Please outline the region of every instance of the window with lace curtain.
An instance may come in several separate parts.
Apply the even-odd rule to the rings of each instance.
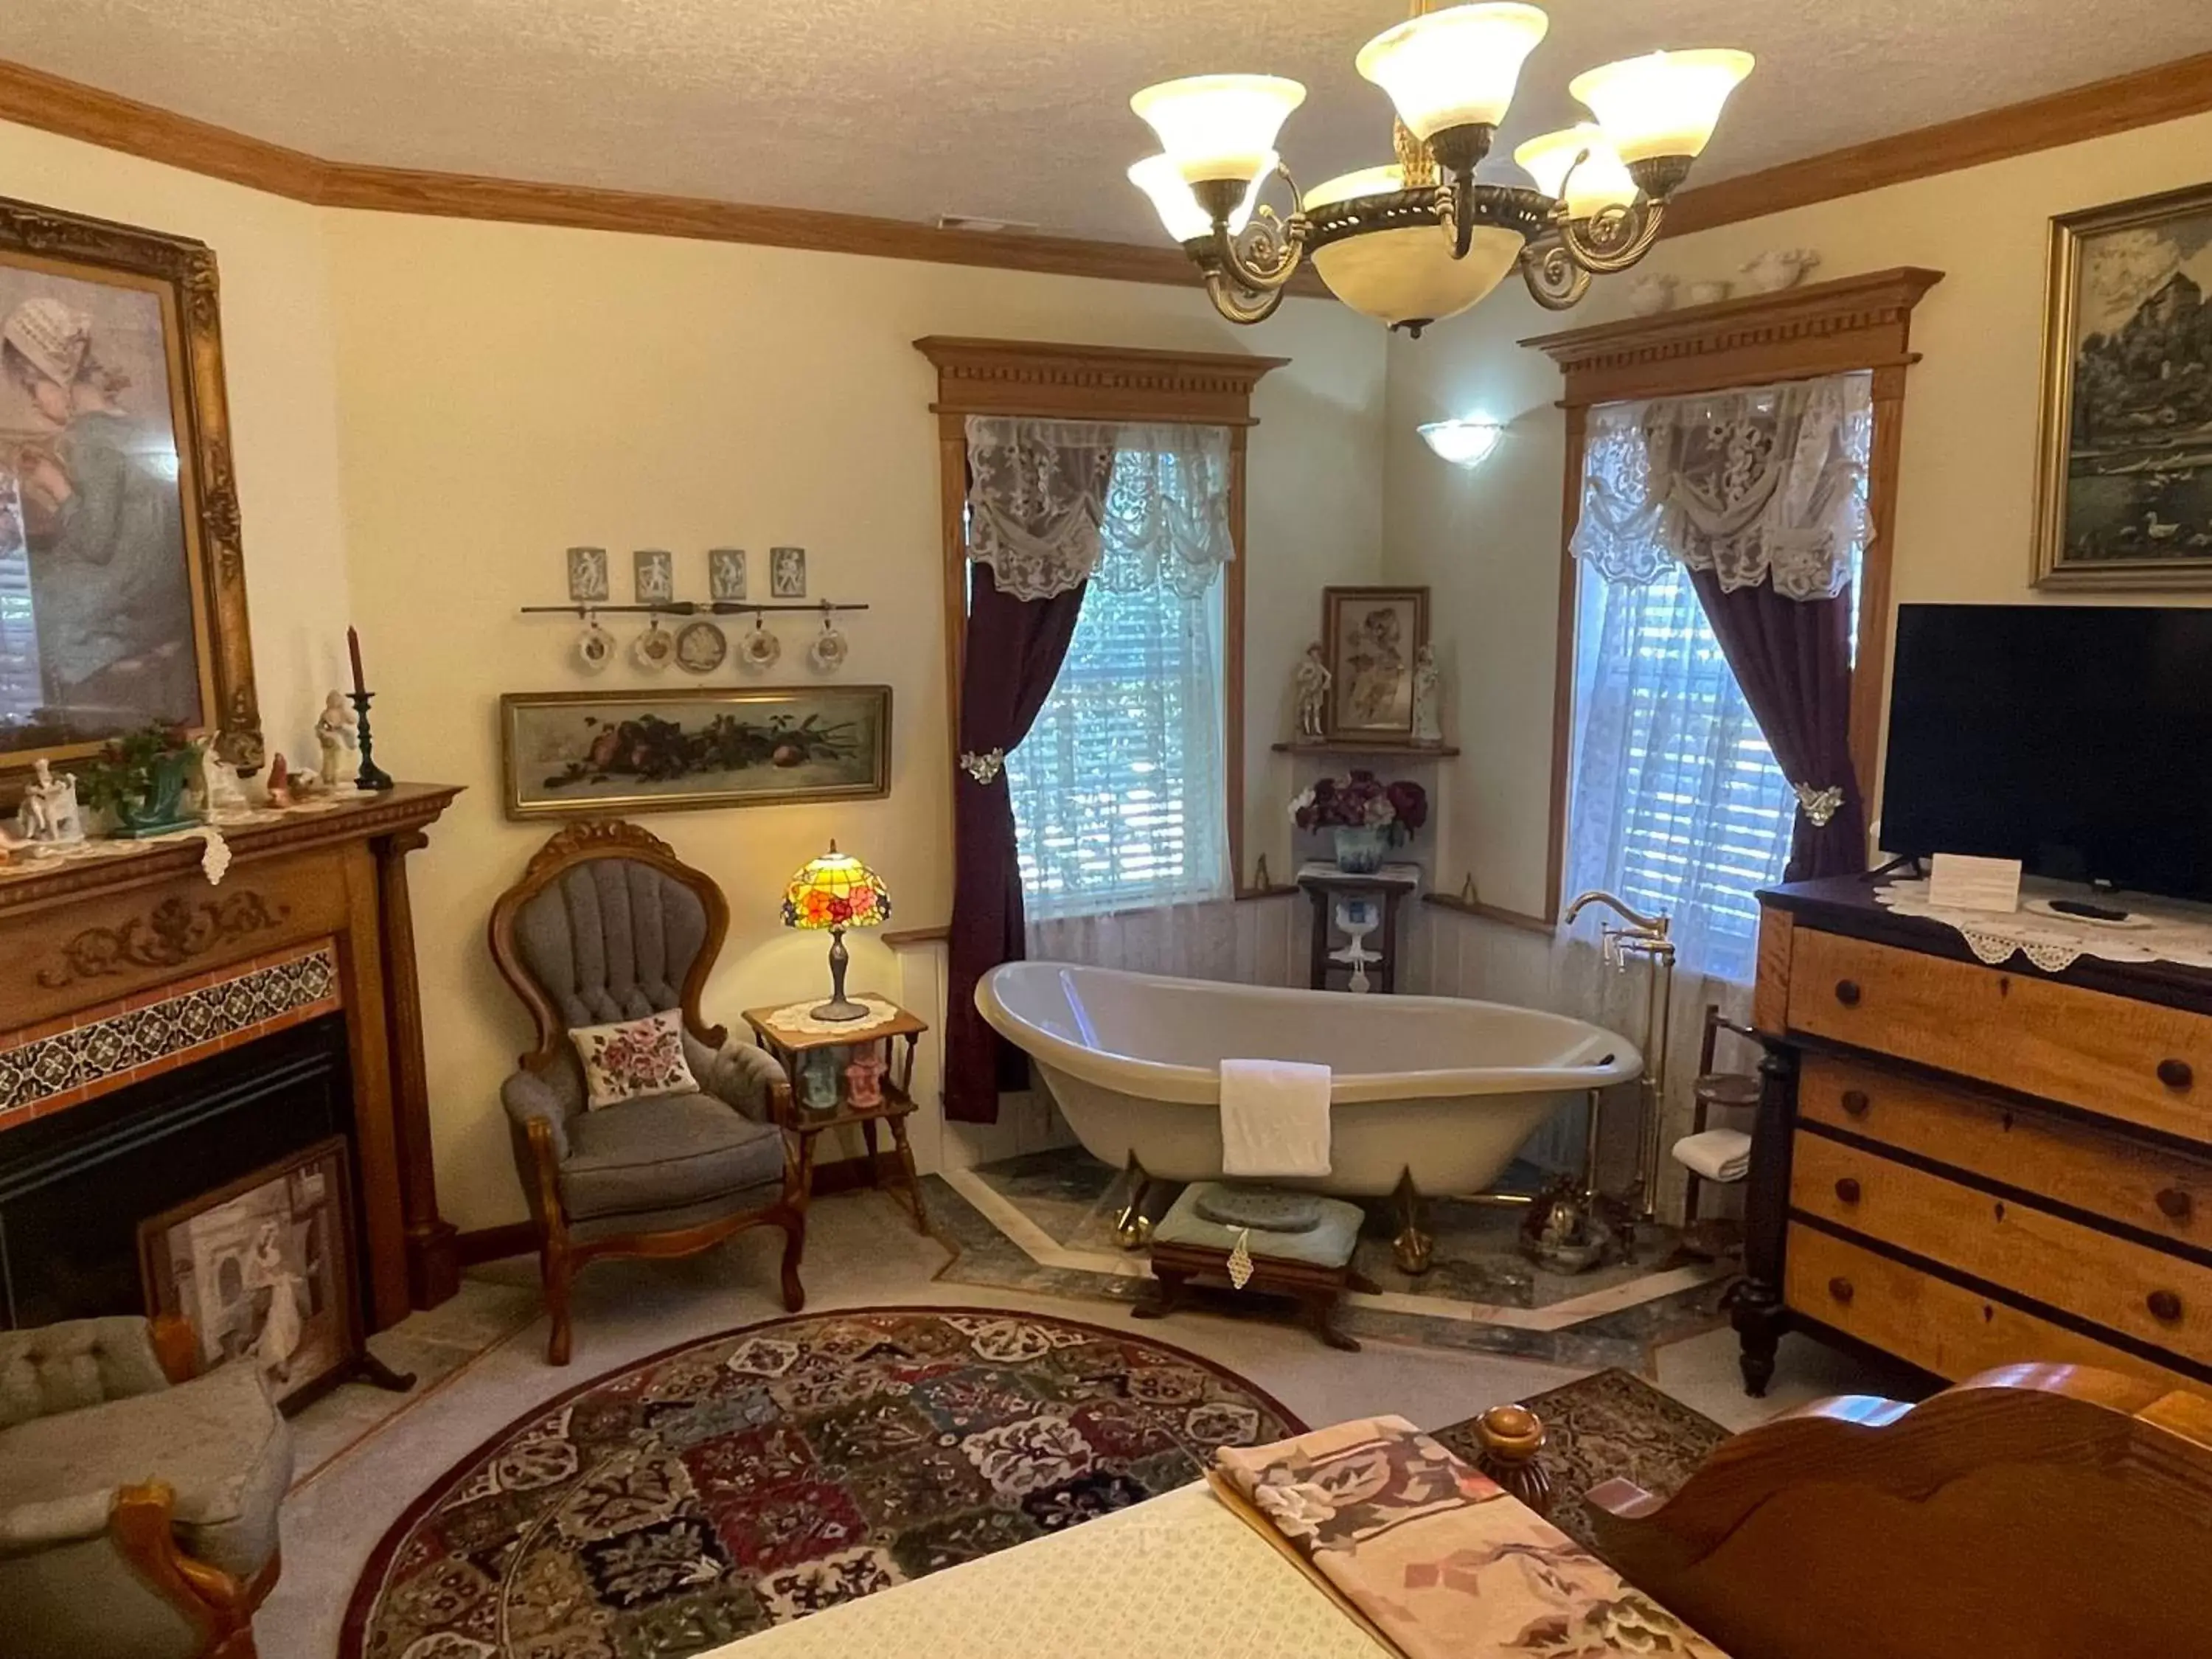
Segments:
[[[1224,754],[1224,568],[1232,555],[1227,515],[1228,451],[1221,428],[1129,426],[1118,428],[1098,522],[1099,550],[1066,659],[1027,738],[1005,758],[1027,910],[1033,920],[1090,915],[1225,898],[1231,890]]]
[[[1755,964],[1759,890],[1783,878],[1799,805],[1729,667],[1691,578],[1693,567],[1710,570],[1724,588],[1766,580],[1793,598],[1856,588],[1865,540],[1865,470],[1872,429],[1868,376],[1845,375],[1809,388],[1759,388],[1658,404],[1593,407],[1584,453],[1583,513],[1574,539],[1580,575],[1575,670],[1575,732],[1567,823],[1565,890],[1607,889],[1637,908],[1670,915],[1684,966],[1726,981],[1748,981]]]

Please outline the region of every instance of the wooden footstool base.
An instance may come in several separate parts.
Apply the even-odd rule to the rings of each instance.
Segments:
[[[1243,1291],[1288,1297],[1296,1303],[1304,1321],[1327,1346],[1358,1352],[1360,1343],[1335,1328],[1334,1318],[1342,1294],[1348,1290],[1374,1294],[1379,1287],[1350,1266],[1362,1214],[1356,1206],[1325,1199],[1323,1221],[1306,1234],[1250,1231],[1246,1246],[1254,1269]],[[1153,1230],[1149,1259],[1155,1285],[1152,1298],[1132,1308],[1133,1317],[1160,1318],[1184,1305],[1192,1282],[1203,1279],[1234,1288],[1228,1269],[1237,1232],[1199,1217],[1196,1206],[1215,1183],[1197,1183],[1188,1188]]]

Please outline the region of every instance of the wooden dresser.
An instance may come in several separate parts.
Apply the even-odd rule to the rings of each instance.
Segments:
[[[1747,1389],[1764,1392],[1781,1332],[1792,1327],[1862,1341],[1948,1380],[2027,1359],[2082,1363],[2174,1381],[2212,1385],[2212,971],[2085,958],[2049,975],[2015,956],[2000,967],[1982,964],[1952,928],[1886,911],[1861,878],[1796,884],[1764,894],[1753,1021],[1768,1043],[1746,1209],[1746,1278],[1735,1308]]]

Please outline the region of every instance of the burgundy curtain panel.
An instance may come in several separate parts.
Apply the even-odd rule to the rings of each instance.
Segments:
[[[955,801],[956,875],[950,939],[943,1102],[945,1116],[956,1121],[989,1123],[997,1121],[1000,1091],[1026,1087],[1026,1057],[993,1031],[974,1006],[975,987],[993,967],[1025,957],[1025,920],[1015,823],[1002,762],[1024,738],[1056,679],[1077,624],[1084,593],[1082,586],[1043,599],[1024,601],[1000,592],[989,565],[972,562],[956,747]]]
[[[1852,611],[1850,588],[1832,599],[1801,600],[1778,594],[1767,580],[1724,592],[1714,570],[1693,568],[1688,573],[1722,649],[1785,777],[1811,792],[1838,791],[1824,823],[1802,805],[1796,821],[1786,881],[1863,872],[1866,866],[1864,805],[1849,746]]]

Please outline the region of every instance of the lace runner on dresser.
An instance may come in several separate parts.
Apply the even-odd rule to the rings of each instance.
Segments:
[[[2111,908],[2128,909],[2128,920],[2114,922],[2057,913],[2049,908],[2052,898],[2080,897],[2081,889],[2030,878],[2022,882],[2021,908],[2010,914],[1967,910],[1931,904],[1927,880],[1895,880],[1876,889],[1877,900],[1895,914],[1939,921],[1959,932],[1978,960],[1990,966],[2002,965],[2017,952],[2045,972],[2061,972],[2082,956],[2123,963],[2164,962],[2212,970],[2212,907],[2166,899],[2141,900],[2130,894],[2111,902]]]
[[[1220,427],[1095,422],[971,415],[967,422],[969,471],[968,549],[970,560],[990,566],[1000,591],[1027,601],[1049,598],[1091,580],[1117,592],[1161,587],[1188,598],[1207,592],[1233,550],[1227,520],[1230,459],[1229,433]]]
[[[1582,510],[1571,549],[1613,584],[1647,585],[1659,578],[1668,560],[1716,573],[1724,592],[1770,581],[1777,592],[1798,600],[1832,598],[1846,588],[1869,532],[1866,465],[1873,421],[1870,374],[1856,374],[1679,398],[1601,405],[1589,410]]]

